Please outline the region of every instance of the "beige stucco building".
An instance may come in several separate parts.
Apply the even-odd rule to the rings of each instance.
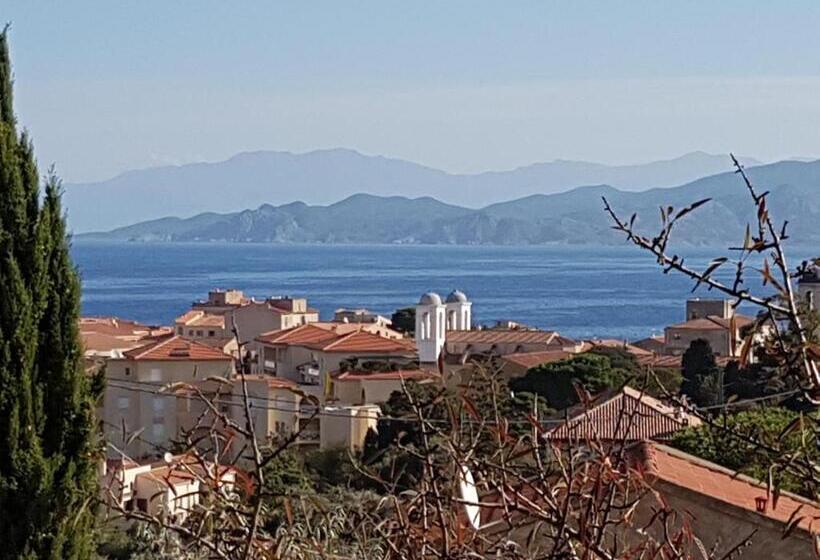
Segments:
[[[331,394],[330,374],[341,369],[343,364],[364,360],[406,362],[415,359],[416,353],[413,344],[399,333],[376,323],[355,324],[351,323],[314,323],[288,330],[268,333],[256,338],[251,348],[255,355],[255,367],[258,373],[265,373],[296,382],[305,390],[324,398]]]
[[[389,400],[390,396],[395,392],[403,390],[403,384],[411,381],[418,382],[432,382],[440,378],[439,373],[426,369],[399,369],[392,371],[366,371],[358,370],[339,372],[332,376],[335,402],[345,405],[381,404]]]
[[[210,376],[231,379],[234,371],[234,362],[232,357],[206,344],[179,336],[172,335],[151,342],[146,345],[125,352],[121,358],[109,359],[106,371],[107,384],[101,414],[106,440],[133,459],[159,455],[179,433],[181,429],[187,429],[197,414],[197,401],[189,396],[172,391],[160,392],[162,388],[173,383],[200,383]],[[125,444],[129,434],[137,433],[141,429],[138,437]],[[110,456],[118,456],[115,451],[109,450]],[[122,439],[124,428],[126,440]]]
[[[805,273],[801,275],[798,281],[798,292],[799,298],[810,310],[820,310],[820,264],[818,262],[807,265]]]
[[[246,297],[240,290],[214,290],[209,292],[207,300],[193,302],[191,311],[179,317],[175,323],[176,333],[194,338],[216,338],[233,337],[234,325],[238,331],[240,342],[245,343],[266,332],[286,329],[320,320],[318,311],[309,307],[306,298],[276,297],[260,300]]]
[[[203,491],[231,492],[235,489],[237,471],[233,468],[200,462],[191,457],[169,455],[159,461],[139,463],[128,459],[108,459],[101,464],[100,481],[103,502],[114,507],[142,512],[154,516],[163,516],[172,521],[181,522],[199,503]]]

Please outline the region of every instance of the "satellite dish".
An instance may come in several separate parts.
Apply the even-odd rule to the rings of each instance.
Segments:
[[[464,502],[465,513],[470,524],[476,530],[480,529],[480,508],[478,504],[479,500],[478,493],[472,473],[465,465],[459,465],[459,486],[461,497]]]
[[[170,452],[165,452],[163,456],[163,459],[165,463],[169,463],[170,464],[173,460],[173,454]]]

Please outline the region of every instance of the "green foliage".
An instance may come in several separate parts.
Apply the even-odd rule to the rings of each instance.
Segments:
[[[531,369],[522,377],[510,381],[510,388],[517,393],[523,392],[541,396],[552,409],[561,410],[579,403],[575,385],[577,384],[593,394],[609,388],[619,387],[626,381],[627,371],[613,368],[609,357],[597,354],[586,353],[562,361],[549,363]]]
[[[100,536],[94,558],[99,559],[116,560],[204,560],[205,556],[190,550],[174,532],[140,523],[136,523],[127,530],[115,529],[106,531]]]
[[[820,458],[815,442],[815,437],[808,425],[803,429],[796,429],[781,440],[781,434],[798,417],[797,413],[782,408],[770,407],[740,412],[714,420],[717,426],[704,425],[677,433],[672,440],[672,445],[686,452],[764,481],[768,480],[769,470],[785,453],[798,453],[814,462]],[[793,475],[774,469],[774,482],[783,489],[807,495],[813,498],[812,489],[803,481]],[[770,453],[744,438],[750,438],[781,451],[777,453]]]
[[[715,357],[709,342],[698,338],[692,342],[682,357],[683,382],[681,386],[681,391],[690,397],[697,406],[708,406],[721,403],[723,399],[723,371],[717,366]]]
[[[312,490],[312,480],[302,460],[293,452],[287,449],[268,462],[264,469],[265,487],[266,494],[273,497],[286,496],[303,493]]]
[[[51,174],[41,204],[38,175],[32,146],[26,132],[18,136],[11,105],[12,91],[7,32],[0,33],[0,510],[6,514],[0,526],[0,538],[5,556],[23,558],[88,558],[93,552],[94,499],[96,495],[96,449],[93,415],[94,401],[89,382],[84,373],[78,327],[80,284],[70,258],[60,196],[60,182]]]
[[[655,397],[663,397],[666,393],[677,394],[680,390],[683,378],[680,371],[674,368],[654,368],[651,376],[645,367],[640,364],[634,354],[625,349],[606,346],[596,346],[588,352],[591,354],[604,356],[609,359],[611,368],[619,372],[633,387],[644,390],[648,394]]]
[[[320,492],[325,492],[335,487],[360,487],[359,483],[361,476],[356,470],[349,451],[345,448],[336,448],[311,452],[305,458],[305,467],[312,482],[312,486]]]
[[[402,308],[395,311],[391,316],[392,328],[406,334],[413,335],[415,331],[415,307],[409,307],[407,308]]]

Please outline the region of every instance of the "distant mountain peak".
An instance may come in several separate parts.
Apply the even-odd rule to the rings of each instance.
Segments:
[[[568,191],[578,186],[606,184],[626,191],[639,191],[657,187],[671,187],[731,169],[729,157],[695,152],[670,160],[620,166],[569,160],[556,160],[534,164],[507,171],[491,171],[474,174],[454,174],[397,158],[365,154],[354,149],[330,147],[301,153],[265,150],[241,152],[224,161],[194,163],[129,171],[103,182],[65,185],[65,199],[70,225],[75,232],[106,230],[166,215],[191,216],[206,212],[226,213],[267,204],[275,205],[299,200],[308,205],[328,205],[357,193],[382,196],[427,197],[450,204],[475,208],[535,194],[551,194]],[[747,165],[754,165],[754,160],[746,159]]]

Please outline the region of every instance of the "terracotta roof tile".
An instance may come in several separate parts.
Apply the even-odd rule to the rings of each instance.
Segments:
[[[401,338],[386,337],[369,330],[373,329],[382,332],[384,328],[367,324],[331,323],[311,323],[294,328],[280,331],[275,331],[261,335],[256,340],[265,344],[286,346],[290,345],[303,346],[318,350],[330,352],[364,352],[375,353],[414,352],[414,346],[411,341]]]
[[[225,314],[211,313],[199,310],[191,310],[180,316],[175,319],[175,324],[178,325],[191,326],[214,327],[225,328]]]
[[[810,532],[812,523],[816,528],[820,515],[820,509],[816,503],[786,492],[781,493],[775,506],[770,497],[767,501],[765,512],[758,511],[757,502],[758,498],[766,499],[767,493],[766,484],[670,447],[658,444],[652,444],[655,451],[653,458],[658,478],[670,484],[690,490],[711,498],[769,518],[784,524],[788,522],[792,515],[798,508],[802,508],[799,515],[804,517],[798,526]]]
[[[266,381],[269,387],[274,388],[294,388],[298,385],[293,381],[284,378],[263,374],[251,374],[244,377],[249,381]],[[241,382],[241,376],[234,376],[234,381]]]
[[[161,327],[149,326],[128,320],[123,320],[113,317],[82,317],[79,322],[79,328],[85,351],[90,353],[107,352],[114,350],[125,350],[146,344],[153,337],[169,335],[172,330],[168,327]]]
[[[651,354],[636,356],[638,363],[643,366],[679,369],[682,367],[682,356],[661,355]]]
[[[170,328],[145,325],[134,321],[120,319],[116,317],[80,317],[79,326],[81,334],[91,333],[102,334],[121,337],[139,337],[148,336],[159,331],[167,332]]]
[[[347,334],[327,343],[318,343],[311,346],[326,352],[349,353],[406,353],[415,352],[415,345],[409,341],[392,339],[368,332],[364,331],[359,331]]]
[[[712,330],[726,330],[730,328],[732,319],[728,319],[717,316],[712,315],[702,318],[694,319],[666,327],[670,329]],[[741,328],[754,322],[754,318],[738,314],[734,315],[735,328]]]
[[[485,344],[506,343],[533,344],[554,344],[559,345],[561,339],[565,340],[554,331],[503,329],[484,329],[480,330],[470,330],[446,331],[446,342],[453,343]]]
[[[223,361],[232,361],[231,357],[220,350],[206,344],[180,336],[174,335],[154,341],[146,345],[135,348],[124,353],[125,358],[136,360],[157,360],[206,361],[216,360]]]
[[[312,323],[299,326],[290,329],[274,331],[263,334],[256,338],[257,341],[274,345],[288,345],[311,344],[326,341],[331,341],[338,337],[334,331]]]
[[[545,364],[565,360],[575,354],[560,350],[550,351],[528,352],[508,354],[501,357],[504,360],[526,368],[533,368]]]
[[[580,410],[566,422],[551,430],[545,435],[549,439],[592,438],[602,440],[624,440],[666,439],[674,433],[691,426],[701,425],[700,419],[678,408],[666,404],[659,400],[627,386],[614,395],[586,410]]]

